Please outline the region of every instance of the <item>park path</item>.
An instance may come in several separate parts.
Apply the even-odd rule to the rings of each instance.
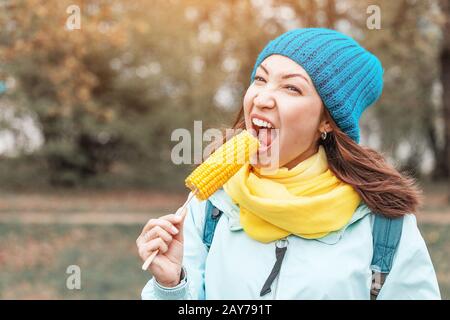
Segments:
[[[15,193],[0,192],[0,223],[45,224],[72,224],[109,225],[117,224],[126,225],[142,225],[150,219],[175,212],[177,208],[183,204],[186,199],[186,192],[168,194],[163,192],[133,191],[120,191],[92,192],[83,191],[79,192],[55,192],[46,194],[37,192]],[[416,215],[419,223],[426,223],[450,225],[450,213],[449,192],[434,191],[428,193],[426,197],[426,206]]]
[[[93,212],[87,213],[83,212],[79,213],[43,213],[24,212],[20,213],[0,213],[0,223],[11,223],[34,224],[77,224],[100,225],[108,225],[121,224],[128,225],[141,224],[146,223],[149,219],[160,216],[157,214],[133,213],[111,213]]]
[[[105,225],[113,225],[117,224],[126,225],[141,225],[146,223],[149,219],[170,213],[153,213],[131,212],[116,212],[112,213],[100,212],[78,212],[65,213],[57,212],[21,212],[19,213],[0,213],[0,223],[42,224],[66,224]],[[428,212],[416,214],[419,223],[426,223],[446,225],[450,225],[450,212]]]

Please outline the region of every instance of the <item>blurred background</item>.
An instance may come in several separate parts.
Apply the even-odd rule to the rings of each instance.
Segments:
[[[361,120],[361,142],[384,154],[399,170],[414,175],[425,193],[425,204],[417,214],[421,232],[426,241],[435,266],[443,298],[450,299],[450,178],[450,5],[448,0],[168,0],[129,1],[109,0],[14,0],[0,0],[0,299],[137,299],[150,274],[140,271],[141,262],[136,253],[135,241],[147,219],[175,212],[189,193],[182,182],[193,165],[175,165],[171,160],[171,150],[177,142],[171,141],[171,132],[178,127],[193,130],[195,120],[203,120],[203,129],[229,126],[242,102],[256,57],[268,40],[291,28],[321,26],[339,30],[355,38],[382,61],[385,71],[383,97],[364,113]],[[70,290],[66,284],[69,265],[79,266],[81,271],[81,290]],[[368,22],[378,17],[381,28],[370,28]]]

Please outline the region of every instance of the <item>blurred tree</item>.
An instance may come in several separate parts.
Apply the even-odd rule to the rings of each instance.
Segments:
[[[6,61],[5,70],[18,81],[17,89],[9,95],[17,101],[17,108],[36,115],[42,129],[45,142],[38,155],[46,160],[51,183],[58,185],[74,185],[107,175],[120,176],[134,185],[159,185],[169,177],[178,177],[177,184],[190,168],[175,168],[170,160],[171,145],[170,136],[174,128],[185,127],[192,129],[193,119],[202,119],[205,126],[216,126],[228,122],[233,101],[217,99],[217,92],[223,87],[233,92],[242,91],[243,87],[234,84],[236,70],[240,67],[233,55],[258,50],[252,43],[252,35],[263,35],[253,26],[253,34],[242,34],[241,29],[252,24],[250,1],[236,1],[231,3],[230,10],[221,2],[164,0],[144,1],[78,1],[81,14],[80,30],[69,30],[64,26],[69,14],[65,11],[73,2],[60,0],[23,0],[7,3],[0,15],[0,24],[7,27],[0,29],[0,56]]]
[[[70,31],[65,28],[65,22],[68,17],[66,10],[70,3],[62,1],[18,1],[9,3],[6,11],[2,11],[2,25],[7,27],[1,29],[2,57],[7,63],[5,69],[19,81],[19,89],[11,94],[25,98],[24,105],[16,105],[36,114],[42,129],[45,145],[41,153],[47,160],[50,170],[54,174],[51,178],[54,183],[74,184],[79,176],[86,176],[100,172],[109,164],[109,159],[104,154],[117,143],[117,139],[112,139],[106,143],[98,139],[98,133],[107,129],[114,114],[113,106],[103,105],[94,100],[95,90],[100,84],[98,71],[99,65],[107,63],[108,58],[117,53],[124,44],[125,36],[120,28],[107,26],[112,19],[112,12],[107,8],[100,9],[94,14],[90,14],[88,10],[83,18],[83,30]],[[103,33],[96,28],[103,25]],[[97,133],[93,127],[93,123],[97,126]],[[92,59],[98,57],[93,65]]]
[[[430,141],[429,133],[431,128],[437,130],[436,121],[439,117],[437,107],[433,102],[433,91],[438,81],[438,65],[439,29],[437,22],[438,17],[433,8],[437,1],[415,1],[403,0],[395,2],[385,0],[374,2],[381,8],[382,18],[382,30],[370,30],[366,32],[364,42],[369,50],[377,54],[382,61],[385,69],[385,82],[383,95],[377,107],[370,110],[369,114],[374,115],[377,120],[377,125],[381,138],[381,148],[391,155],[393,159],[401,165],[402,169],[407,170],[420,177],[420,168],[427,154],[431,152],[435,161],[439,155],[436,148]]]

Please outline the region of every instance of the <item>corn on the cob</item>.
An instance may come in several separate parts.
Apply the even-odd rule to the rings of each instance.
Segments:
[[[201,200],[205,200],[216,191],[224,184],[247,162],[253,154],[257,152],[259,145],[258,139],[245,130],[235,136],[219,148],[204,162],[193,171],[185,180],[186,186],[196,193],[196,197]]]
[[[234,137],[219,148],[204,162],[193,171],[185,180],[186,186],[190,188],[193,192],[189,196],[187,200],[182,207],[178,210],[176,214],[181,214],[187,206],[194,195],[201,200],[205,200],[216,191],[232,177],[245,163],[249,161],[251,156],[257,152],[259,145],[258,139],[245,130]],[[147,270],[154,258],[159,252],[158,249],[147,258],[142,267],[143,270]]]

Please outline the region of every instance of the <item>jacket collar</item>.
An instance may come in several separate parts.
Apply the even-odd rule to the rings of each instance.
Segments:
[[[232,200],[228,194],[221,188],[211,195],[209,199],[213,205],[224,213],[228,218],[228,226],[231,231],[237,231],[243,229],[240,223],[240,219],[239,208]],[[361,219],[372,212],[362,200],[359,205],[356,209],[351,219],[344,227],[339,230],[331,232],[325,236],[321,238],[315,240],[322,242],[326,244],[334,244],[338,242],[342,237],[347,227]]]

